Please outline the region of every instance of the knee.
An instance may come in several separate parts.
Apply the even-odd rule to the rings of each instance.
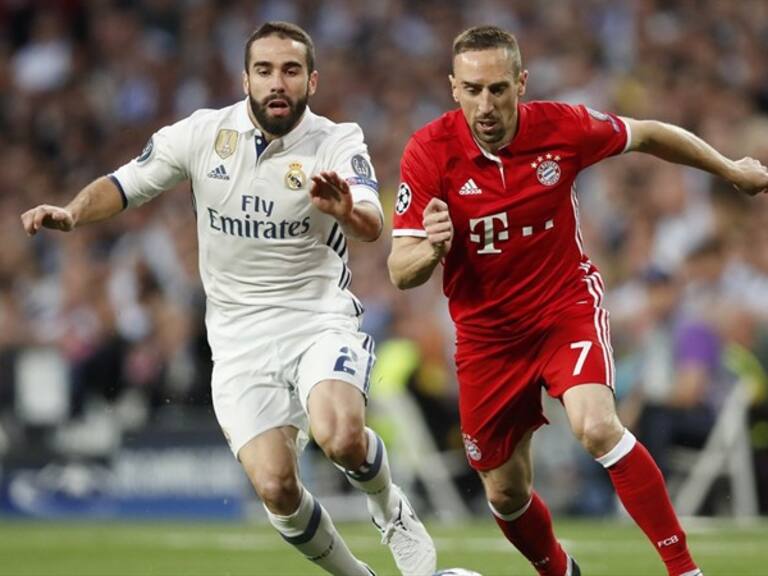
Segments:
[[[297,509],[300,502],[301,490],[296,476],[292,473],[272,473],[259,476],[253,480],[254,487],[259,497],[270,512],[281,515],[290,515]]]
[[[329,459],[348,470],[356,470],[364,463],[367,449],[364,424],[349,419],[337,421],[335,425],[324,427],[313,431],[315,440]]]
[[[497,485],[486,485],[486,496],[488,501],[495,510],[503,515],[511,514],[519,510],[528,503],[532,494],[532,487],[530,483],[521,482],[517,484]]]
[[[606,454],[618,443],[624,432],[624,428],[614,413],[603,417],[586,417],[572,427],[575,436],[582,445],[593,457],[597,458]]]

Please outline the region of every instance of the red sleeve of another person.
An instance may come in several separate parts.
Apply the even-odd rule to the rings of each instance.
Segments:
[[[440,197],[440,178],[434,158],[435,151],[428,148],[413,136],[406,145],[401,162],[401,176],[395,204],[395,211],[393,223],[393,236],[421,236],[426,237],[423,227],[423,212],[432,197]]]
[[[616,115],[597,111],[582,105],[574,108],[580,120],[579,148],[581,156],[581,167],[585,168],[607,157],[618,154],[626,150],[629,136],[626,124]]]

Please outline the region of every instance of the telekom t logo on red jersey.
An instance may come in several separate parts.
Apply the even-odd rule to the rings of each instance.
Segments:
[[[495,242],[500,241],[505,241],[509,239],[509,230],[508,217],[506,211],[478,218],[468,220],[470,231],[469,238],[471,242],[480,244],[481,248],[476,252],[479,254],[500,254],[502,250],[496,247]],[[541,226],[536,226],[531,225],[521,227],[521,237],[528,237],[535,233],[536,229],[545,231],[554,228],[554,219],[549,219]],[[500,222],[501,225],[498,231],[495,230],[495,222]]]
[[[479,218],[469,220],[470,235],[469,236],[471,242],[480,243],[483,247],[476,253],[481,254],[497,254],[502,252],[494,244],[495,240],[503,241],[509,239],[508,220],[506,212],[502,212]],[[494,221],[501,221],[502,229],[498,231],[498,236],[495,236],[494,225]]]

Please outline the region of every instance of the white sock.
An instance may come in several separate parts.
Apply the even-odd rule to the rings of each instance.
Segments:
[[[382,440],[372,429],[366,427],[366,433],[368,441],[367,455],[364,464],[356,471],[344,470],[349,482],[356,488],[366,493],[369,505],[369,510],[378,524],[383,525],[389,521],[394,513],[395,504],[393,500],[391,474],[386,449]]]
[[[307,490],[303,489],[301,500],[298,509],[289,516],[282,516],[271,513],[265,506],[270,522],[288,543],[292,545],[310,560],[334,576],[370,576],[370,572],[354,557],[337,531],[329,515]]]

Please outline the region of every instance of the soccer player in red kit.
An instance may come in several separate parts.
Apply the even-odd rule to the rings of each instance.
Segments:
[[[388,262],[391,279],[401,290],[423,284],[441,261],[444,266],[444,289],[457,330],[456,364],[460,389],[461,424],[468,460],[480,474],[492,512],[501,530],[543,576],[578,576],[581,570],[555,539],[549,510],[532,489],[531,436],[546,420],[542,414],[541,387],[563,403],[574,435],[591,455],[605,467],[624,506],[653,544],[671,576],[700,576],[667,493],[661,473],[648,452],[621,423],[616,415],[613,392],[614,372],[607,311],[602,306],[604,287],[600,274],[583,251],[574,182],[579,171],[607,157],[629,151],[642,151],[672,162],[698,167],[730,181],[738,190],[754,195],[768,188],[768,170],[753,158],[730,161],[696,136],[680,128],[655,121],[639,121],[556,102],[518,102],[525,91],[527,77],[514,36],[496,27],[478,27],[465,31],[455,39],[451,92],[461,108],[447,113],[415,133],[405,149],[395,211],[393,247]]]

